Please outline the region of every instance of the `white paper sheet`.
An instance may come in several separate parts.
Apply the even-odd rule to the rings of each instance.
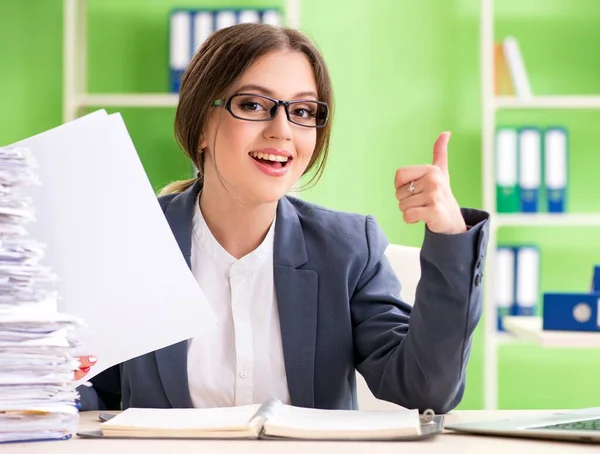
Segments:
[[[80,317],[88,328],[77,333],[85,354],[92,354],[100,358],[83,382],[111,366],[132,358],[196,336],[216,328],[215,318],[203,294],[185,261],[161,209],[120,114],[107,115],[101,110],[15,144],[30,148],[37,162],[41,185],[30,189],[38,222],[27,226],[31,236],[46,244],[46,263],[58,277],[59,311]]]

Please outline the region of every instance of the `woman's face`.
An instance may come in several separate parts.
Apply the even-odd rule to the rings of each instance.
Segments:
[[[284,106],[279,106],[273,119],[269,121],[248,121],[234,117],[224,108],[214,108],[201,141],[201,147],[205,148],[204,177],[205,191],[216,185],[224,185],[228,193],[236,199],[252,205],[275,202],[285,195],[303,174],[315,149],[317,129],[292,123],[287,118]],[[266,55],[252,65],[226,95],[226,99],[238,93],[247,93],[251,96],[236,97],[232,100],[231,109],[239,115],[249,118],[264,118],[273,104],[251,95],[264,95],[279,100],[317,100],[317,86],[311,65],[303,53],[292,51],[277,51]],[[290,108],[291,118],[304,122],[313,114],[310,110],[314,105],[298,104]]]

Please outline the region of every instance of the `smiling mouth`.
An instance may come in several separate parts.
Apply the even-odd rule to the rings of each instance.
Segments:
[[[253,159],[262,164],[275,168],[284,168],[290,165],[293,158],[285,156],[263,153],[252,152],[248,154],[253,158]]]

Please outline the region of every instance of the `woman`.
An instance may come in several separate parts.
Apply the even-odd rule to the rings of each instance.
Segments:
[[[460,403],[465,387],[465,373],[473,332],[482,312],[481,278],[486,240],[487,213],[459,208],[451,192],[447,167],[448,133],[442,133],[434,145],[433,164],[399,169],[394,182],[400,211],[406,223],[425,222],[426,231],[421,254],[422,274],[413,309],[399,299],[400,285],[384,254],[388,242],[373,217],[334,212],[285,195],[309,171],[318,179],[325,166],[332,122],[332,89],[326,65],[314,45],[298,31],[257,24],[243,24],[217,31],[204,43],[183,76],[174,129],[180,145],[199,171],[196,179],[170,184],[159,199],[179,246],[219,320],[219,330],[130,360],[91,379],[93,387],[80,387],[83,409],[113,409],[133,407],[211,407],[260,403],[271,397],[296,406],[345,409],[357,407],[355,369],[363,375],[375,396],[407,407],[447,412]]]

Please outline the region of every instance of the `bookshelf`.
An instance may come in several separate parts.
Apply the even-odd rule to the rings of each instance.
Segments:
[[[585,336],[580,333],[547,333],[542,331],[541,317],[504,317],[508,324],[505,333],[497,332],[497,315],[495,303],[494,274],[498,229],[505,227],[531,227],[548,228],[565,226],[574,227],[600,226],[600,214],[587,213],[527,214],[500,214],[496,212],[495,166],[494,145],[497,111],[504,109],[600,109],[600,96],[533,96],[528,99],[495,95],[494,84],[494,0],[481,0],[480,19],[480,57],[482,85],[482,164],[483,206],[491,215],[489,238],[484,287],[484,317],[483,324],[484,348],[483,364],[484,410],[496,410],[498,405],[498,346],[508,342],[521,341],[532,341],[543,346],[562,347],[600,346],[600,335],[590,344],[591,335]]]
[[[80,116],[86,108],[91,107],[171,108],[176,106],[178,101],[178,94],[168,93],[110,93],[104,94],[87,92],[87,0],[63,0],[63,122],[68,122]],[[300,18],[300,0],[285,0],[285,23],[292,28],[299,28]],[[165,71],[168,71],[168,62],[165,55]]]

